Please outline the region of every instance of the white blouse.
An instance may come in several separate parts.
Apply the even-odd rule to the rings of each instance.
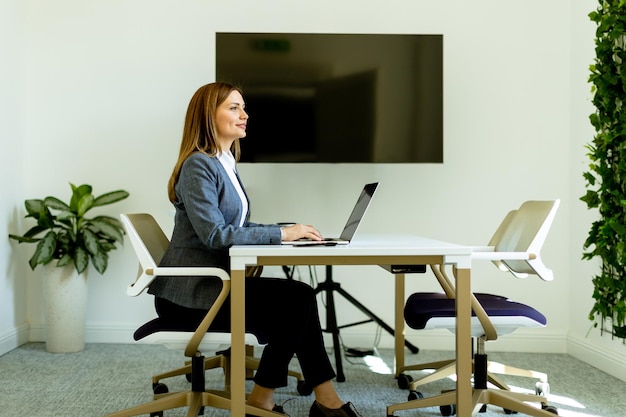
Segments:
[[[244,224],[248,211],[248,202],[246,198],[245,194],[239,181],[236,174],[236,164],[233,154],[229,151],[221,153],[218,157],[219,160],[225,169],[233,185],[237,191],[241,201],[242,205],[242,215],[239,224],[240,228]]]

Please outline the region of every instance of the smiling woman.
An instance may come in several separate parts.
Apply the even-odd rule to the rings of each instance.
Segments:
[[[237,90],[233,90],[228,96],[225,101],[218,106],[215,115],[217,139],[219,141],[221,149],[230,149],[234,141],[246,137],[246,127],[248,118],[248,114],[244,111],[245,105],[241,92]]]
[[[242,91],[230,83],[218,82],[199,87],[191,100],[187,112],[179,156],[168,185],[169,197],[176,210],[174,228],[170,242],[160,262],[160,266],[207,266],[230,270],[229,249],[234,245],[278,245],[284,240],[291,241],[304,238],[321,241],[320,233],[312,226],[300,224],[285,226],[249,222],[249,201],[236,169],[240,139],[245,137],[248,117]],[[266,344],[254,380],[254,386],[247,400],[248,405],[284,413],[282,407],[275,404],[273,397],[274,390],[287,384],[289,364],[294,356],[298,358],[306,383],[315,394],[316,400],[311,407],[310,416],[356,417],[354,409],[340,399],[331,382],[335,375],[324,346],[315,292],[308,284],[293,280],[255,277],[246,281],[246,330],[265,340]],[[196,276],[187,277],[157,276],[150,285],[148,292],[154,295],[157,314],[164,323],[185,322],[194,327],[202,321],[222,290],[222,280],[216,277]],[[219,310],[210,327],[217,331],[230,331],[230,306],[226,303]]]

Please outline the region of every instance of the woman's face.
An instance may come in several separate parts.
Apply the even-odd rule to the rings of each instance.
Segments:
[[[234,90],[230,94],[226,100],[217,107],[215,119],[218,139],[221,143],[223,141],[231,144],[235,139],[246,137],[246,127],[248,118],[248,114],[244,111],[245,105],[242,95],[239,92]]]

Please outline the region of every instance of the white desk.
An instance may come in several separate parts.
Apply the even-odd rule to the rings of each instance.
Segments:
[[[380,265],[450,264],[455,266],[457,296],[456,300],[457,318],[456,337],[457,385],[456,400],[458,417],[470,417],[472,410],[472,394],[471,375],[472,369],[471,346],[471,319],[470,290],[471,248],[416,236],[400,235],[377,235],[359,238],[348,246],[295,247],[272,245],[257,245],[235,246],[230,249],[231,267],[231,328],[232,336],[231,359],[231,391],[232,405],[231,416],[244,417],[245,411],[245,318],[245,266],[320,265]],[[404,364],[404,274],[396,274],[395,336],[396,366]]]

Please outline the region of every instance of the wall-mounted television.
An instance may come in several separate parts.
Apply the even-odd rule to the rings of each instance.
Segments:
[[[242,88],[249,118],[246,138],[241,141],[242,153],[241,162],[304,163],[443,163],[443,35],[401,34],[247,33],[216,33],[216,80],[232,82]]]

